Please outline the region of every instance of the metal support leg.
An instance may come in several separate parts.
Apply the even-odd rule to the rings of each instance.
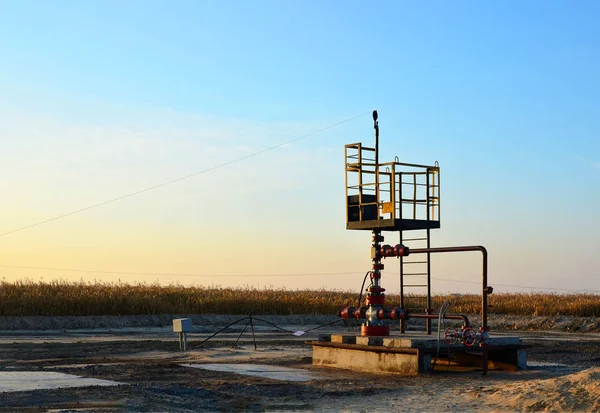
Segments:
[[[179,345],[180,351],[187,351],[187,336],[185,332],[180,332],[178,333]]]
[[[250,323],[252,334],[254,346],[255,351],[257,348],[257,346],[255,336],[253,320],[251,315],[249,316],[250,320]]]

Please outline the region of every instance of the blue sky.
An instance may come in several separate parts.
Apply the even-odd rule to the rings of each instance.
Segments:
[[[434,245],[483,244],[490,250],[490,280],[499,284],[600,290],[599,230],[600,176],[600,35],[598,2],[504,2],[500,4],[377,2],[223,2],[0,1],[0,172],[5,176],[0,187],[6,200],[0,208],[0,233],[223,163],[376,108],[380,112],[381,159],[423,163],[440,162],[442,169],[442,228],[434,233]],[[145,194],[1,238],[0,262],[13,265],[116,271],[203,274],[258,274],[364,272],[369,266],[369,235],[344,230],[343,144],[359,141],[372,143],[372,123],[368,115],[341,126],[256,157]],[[123,280],[215,284],[358,289],[361,274],[346,276],[264,277],[119,277]],[[477,259],[446,257],[434,260],[434,277],[478,281]],[[7,277],[90,279],[90,274],[4,268]],[[433,287],[441,291],[475,291],[477,284],[439,282]],[[388,289],[397,291],[397,277],[390,275]],[[93,277],[112,280],[119,276],[107,274]]]

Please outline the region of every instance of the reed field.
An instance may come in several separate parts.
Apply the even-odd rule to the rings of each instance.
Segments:
[[[257,289],[252,287],[232,288],[146,284],[95,283],[54,281],[50,282],[35,282],[27,281],[7,282],[0,282],[0,316],[65,316],[120,315],[193,314],[229,314],[296,315],[312,314],[333,315],[347,305],[358,305],[358,292],[347,292],[320,290]],[[571,316],[600,317],[600,295],[595,294],[495,293],[490,296],[490,313],[536,316]],[[481,312],[481,296],[474,294],[434,296],[434,309],[439,309],[446,300],[452,304],[449,312],[471,314]],[[391,294],[386,298],[389,306],[398,306],[399,296]],[[416,298],[409,298],[406,307],[417,306]]]

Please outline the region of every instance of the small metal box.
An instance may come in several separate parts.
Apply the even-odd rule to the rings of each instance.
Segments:
[[[190,318],[183,318],[181,319],[174,319],[173,322],[173,331],[176,332],[188,332],[192,331],[192,319]]]

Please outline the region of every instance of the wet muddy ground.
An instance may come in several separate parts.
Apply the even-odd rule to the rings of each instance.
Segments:
[[[235,348],[231,348],[239,334],[220,335],[204,345],[199,342],[208,335],[197,335],[190,337],[188,352],[179,352],[174,334],[133,334],[125,332],[72,334],[66,333],[13,334],[6,332],[0,335],[0,371],[51,371],[119,382],[119,386],[24,391],[0,393],[0,412],[85,411],[113,412],[282,411],[470,411],[541,410],[547,402],[552,410],[591,410],[600,405],[600,387],[595,394],[594,380],[600,381],[600,373],[589,369],[600,365],[600,334],[520,333],[524,343],[533,345],[529,350],[530,370],[511,372],[492,371],[484,378],[479,371],[457,373],[440,372],[414,377],[368,374],[337,370],[316,369],[311,366],[311,348],[303,342],[316,336],[294,337],[284,333],[258,332],[256,351],[252,340],[246,333]],[[255,363],[309,370],[317,373],[317,379],[302,382],[281,380],[187,367],[182,365],[205,363]],[[585,371],[590,384],[583,388],[564,386],[556,380],[565,380]],[[527,398],[510,400],[492,396],[501,394],[507,386],[513,386],[511,393],[528,392]],[[538,398],[531,389],[541,389],[542,384],[544,389]],[[569,405],[570,391],[577,395]],[[555,401],[548,399],[549,394],[555,394]]]

